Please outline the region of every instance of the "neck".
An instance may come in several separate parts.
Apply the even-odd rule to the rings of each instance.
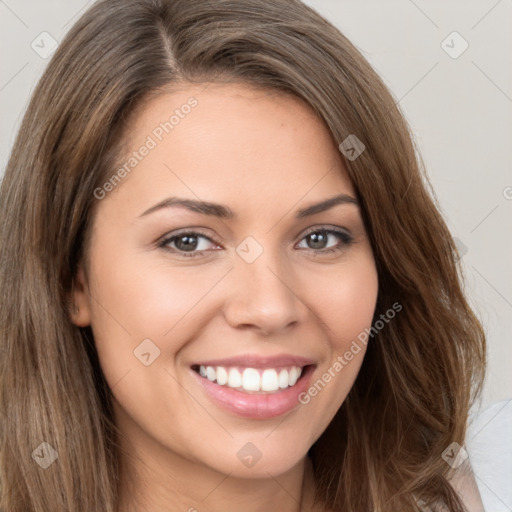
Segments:
[[[314,482],[311,461],[305,456],[289,470],[277,475],[259,472],[260,478],[241,478],[231,473],[224,474],[199,461],[184,457],[174,451],[168,450],[154,440],[128,428],[120,440],[120,471],[119,504],[117,512],[172,512],[179,510],[190,512],[237,512],[241,510],[245,512],[266,512],[270,510],[278,510],[282,512],[313,512]]]
[[[172,457],[175,470],[163,467],[160,462],[146,459],[142,465],[139,459],[139,467],[135,468],[132,463],[122,462],[119,512],[148,512],[154,510],[161,512],[169,512],[180,510],[191,512],[201,512],[205,510],[212,512],[268,512],[268,510],[278,510],[282,512],[293,512],[314,511],[312,506],[314,489],[313,474],[310,460],[306,457],[285,473],[260,479],[235,478],[231,475],[224,475],[213,470],[189,461],[177,460]]]

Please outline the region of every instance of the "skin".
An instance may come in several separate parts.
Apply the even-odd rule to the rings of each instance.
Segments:
[[[323,432],[351,389],[363,360],[365,347],[306,405],[298,405],[287,415],[265,420],[245,419],[216,406],[197,383],[190,367],[194,362],[249,353],[265,355],[290,354],[313,358],[317,365],[311,381],[315,382],[346,351],[361,332],[370,327],[377,299],[378,281],[373,255],[358,205],[344,204],[303,219],[294,218],[296,211],[342,193],[356,197],[338,150],[324,125],[304,103],[292,97],[235,84],[189,85],[151,99],[133,114],[124,143],[127,156],[139,148],[156,127],[193,95],[199,104],[97,205],[92,227],[88,266],[80,265],[73,298],[79,311],[72,316],[75,325],[92,327],[101,367],[114,396],[115,421],[123,435],[121,510],[248,512],[274,510],[291,511],[311,510],[313,484],[307,451]],[[164,208],[142,217],[143,212],[171,195],[229,205],[238,218],[220,219],[178,207]],[[203,255],[195,258],[181,256],[176,241],[163,248],[156,242],[182,228],[201,229],[209,239],[198,238]],[[325,255],[306,235],[309,228],[337,228],[349,233],[354,242],[348,245],[331,233],[325,247],[339,246],[342,250]],[[235,250],[248,235],[254,238],[264,251],[253,263],[247,263]],[[148,367],[134,356],[134,350],[149,337],[161,353]],[[263,454],[255,465],[246,468],[236,454],[249,441]]]

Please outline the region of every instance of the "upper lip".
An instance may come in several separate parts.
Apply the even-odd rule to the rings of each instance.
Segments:
[[[194,365],[201,366],[245,367],[250,368],[270,368],[290,366],[304,367],[305,366],[315,364],[314,360],[300,356],[288,355],[284,355],[264,356],[252,354],[247,354],[226,358],[218,359],[198,362]]]

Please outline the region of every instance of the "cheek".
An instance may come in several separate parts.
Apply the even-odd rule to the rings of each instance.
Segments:
[[[211,263],[203,267],[182,265],[167,262],[163,259],[150,261],[146,253],[130,254],[128,250],[119,252],[113,257],[115,244],[110,245],[103,240],[92,275],[97,286],[92,288],[93,329],[97,345],[99,351],[108,351],[118,364],[125,366],[133,363],[133,350],[145,339],[152,339],[161,352],[172,354],[177,352],[203,324],[207,323],[216,308],[220,307],[218,291],[214,290],[217,285],[224,286],[221,282],[223,278],[232,279],[228,274],[231,265]],[[370,326],[375,307],[378,285],[374,262],[370,251],[364,251],[340,265],[318,265],[300,270],[293,285],[298,296],[315,314],[325,328],[322,338],[330,358],[345,352],[353,339]]]
[[[316,275],[314,281],[315,285],[308,294],[310,301],[309,305],[325,328],[325,334],[322,361],[318,368],[309,388],[301,398],[301,403],[308,406],[315,416],[322,419],[321,424],[317,425],[313,437],[317,436],[325,428],[345,399],[351,388],[362,365],[366,348],[367,334],[372,325],[378,291],[378,278],[373,258],[370,253],[341,267],[335,272],[330,272],[324,276]]]
[[[317,274],[308,286],[307,295],[319,318],[327,328],[328,340],[331,350],[337,353],[344,352],[351,342],[362,332],[371,326],[376,304],[378,291],[378,278],[373,258],[368,254],[334,271],[330,271],[322,275]]]
[[[172,357],[187,343],[198,329],[201,322],[207,322],[211,312],[205,309],[208,305],[208,294],[230,267],[211,268],[205,273],[192,266],[174,266],[165,262],[148,262],[147,254],[112,257],[113,246],[103,243],[101,251],[97,252],[96,263],[91,272],[94,278],[91,288],[92,327],[99,357],[105,374],[109,381],[114,381],[130,369],[137,369],[141,364],[134,353],[142,342],[149,339],[155,346],[153,350],[161,355]],[[164,363],[164,357],[159,357],[152,366],[157,367]]]
[[[198,272],[191,266],[187,267],[174,264],[176,268],[171,268],[172,264],[148,262],[149,258],[142,252],[142,254],[114,260],[106,256],[98,259],[99,263],[95,269],[96,283],[95,317],[98,324],[110,324],[117,331],[114,320],[135,338],[156,337],[160,338],[173,327],[206,296],[214,283],[221,276],[221,272],[211,271],[207,273]]]

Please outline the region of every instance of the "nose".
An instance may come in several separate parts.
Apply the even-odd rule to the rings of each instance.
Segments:
[[[289,267],[283,263],[277,255],[271,254],[269,250],[265,250],[255,261],[249,263],[236,256],[234,268],[230,273],[230,281],[227,285],[228,297],[224,305],[224,313],[227,323],[234,328],[252,329],[264,336],[276,335],[300,323],[304,320],[307,310],[306,304],[302,301],[300,284]]]

